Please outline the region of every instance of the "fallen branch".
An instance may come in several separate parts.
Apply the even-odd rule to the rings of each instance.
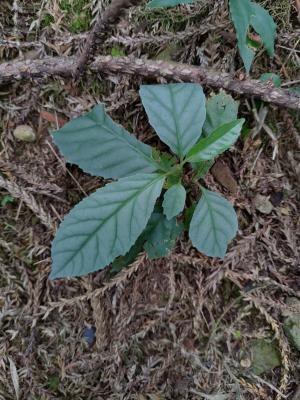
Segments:
[[[75,78],[77,78],[84,72],[86,68],[90,58],[94,52],[95,48],[99,43],[104,41],[106,36],[109,32],[112,26],[116,24],[124,14],[126,10],[132,6],[137,5],[142,1],[140,0],[112,0],[111,4],[107,8],[102,14],[100,13],[94,26],[84,43],[83,51],[79,55],[78,63],[75,69]]]
[[[251,79],[241,80],[234,78],[231,74],[225,73],[220,73],[199,67],[182,64],[159,61],[144,60],[127,57],[122,57],[100,56],[90,65],[90,69],[95,72],[136,75],[148,78],[163,78],[167,81],[172,81],[193,82],[216,89],[223,88],[230,92],[250,97],[258,98],[268,103],[272,103],[281,107],[288,108],[300,111],[300,97],[297,96],[285,89],[276,88],[270,83]],[[6,63],[0,64],[0,84],[12,82],[17,79],[28,78],[34,78],[58,75],[67,77],[71,75],[74,68],[77,64],[77,59],[72,57],[58,57],[39,60],[28,61],[13,63]]]

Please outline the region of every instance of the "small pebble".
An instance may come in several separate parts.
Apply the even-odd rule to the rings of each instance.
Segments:
[[[34,142],[36,138],[36,136],[34,130],[28,125],[20,125],[16,127],[13,133],[16,139],[27,142]]]
[[[96,340],[96,328],[92,326],[93,327],[85,327],[84,332],[84,338],[86,342],[87,342],[89,346],[93,346]]]
[[[269,214],[272,212],[273,208],[273,206],[268,197],[263,195],[257,194],[255,198],[254,199],[254,205],[257,210],[264,214]]]

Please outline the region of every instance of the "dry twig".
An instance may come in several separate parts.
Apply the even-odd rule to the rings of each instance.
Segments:
[[[112,0],[112,2],[103,13],[104,14],[99,14],[98,18],[93,28],[84,42],[84,46],[83,50],[79,56],[78,62],[75,69],[75,78],[77,78],[84,72],[87,67],[90,58],[94,52],[95,48],[99,43],[104,41],[105,37],[110,30],[112,26],[116,24],[124,14],[126,10],[132,6],[137,5],[142,1],[140,0]]]
[[[168,81],[172,81],[195,82],[216,89],[224,88],[230,92],[249,97],[255,97],[282,107],[300,110],[300,98],[287,90],[276,88],[268,83],[252,79],[240,80],[227,73],[217,73],[208,69],[177,63],[158,61],[144,60],[128,57],[122,57],[100,56],[90,66],[91,70],[95,72],[136,75],[149,78],[163,78]],[[77,59],[70,57],[58,57],[56,58],[48,58],[41,60],[36,60],[13,63],[4,63],[0,65],[0,84],[15,81],[16,79],[29,78],[33,78],[58,75],[69,77],[77,64]]]

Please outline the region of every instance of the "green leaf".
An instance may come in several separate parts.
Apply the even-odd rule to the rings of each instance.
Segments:
[[[89,113],[73,120],[68,123],[62,128],[53,134],[54,141],[68,161],[77,165],[84,171],[94,175],[101,176],[105,178],[119,178],[139,173],[149,173],[154,172],[158,169],[156,164],[152,157],[152,148],[149,146],[139,141],[122,127],[114,122],[106,113],[103,105],[96,105]]]
[[[165,142],[176,155],[183,157],[190,150],[200,137],[206,114],[205,105],[205,97],[201,86],[197,84],[181,83],[176,84],[166,84],[141,86],[140,95],[151,125],[156,131],[161,140]]]
[[[60,225],[52,246],[52,255],[53,263],[51,275],[52,279],[60,277],[80,276],[103,268],[111,262],[118,256],[126,254],[145,228],[153,210],[155,203],[161,192],[166,177],[158,174],[138,174],[109,184],[98,190],[75,206]]]
[[[277,74],[271,73],[265,73],[260,76],[259,80],[263,82],[270,81],[272,81],[275,87],[280,87],[282,82],[281,83],[281,79]]]
[[[151,0],[147,5],[148,8],[164,8],[176,6],[180,4],[187,4],[194,3],[194,0]]]
[[[289,93],[290,92],[299,97],[300,97],[300,86],[296,87],[293,87],[289,89]]]
[[[136,258],[142,250],[143,248],[143,244],[145,240],[142,233],[135,243],[125,255],[117,257],[113,262],[110,271],[111,274],[116,274],[122,270],[124,268],[130,265]]]
[[[177,163],[177,158],[169,153],[163,152],[158,151],[157,149],[153,149],[152,153],[152,157],[155,161],[158,167],[158,170],[161,170],[167,172]]]
[[[114,57],[121,57],[126,56],[126,54],[123,49],[117,46],[116,47],[112,47],[111,52],[111,56]]]
[[[291,309],[284,312],[284,319],[283,328],[284,332],[293,345],[297,348],[300,353],[300,301],[296,298],[290,297],[286,299],[286,303]]]
[[[239,103],[233,99],[231,95],[228,95],[222,92],[220,94],[214,95],[207,100],[206,107],[206,119],[203,128],[203,133],[206,137],[209,135],[219,127],[225,124],[237,119]]]
[[[153,259],[167,256],[170,250],[173,246],[177,238],[181,233],[183,229],[183,224],[177,222],[176,217],[168,221],[162,213],[154,213],[152,219],[152,229],[149,229],[149,232],[147,236],[147,239],[144,245],[144,248],[148,255],[150,259]]]
[[[268,372],[281,365],[281,360],[280,353],[277,342],[275,341],[270,342],[264,339],[259,339],[254,342],[250,348],[250,351],[252,359],[251,372],[257,375],[260,375],[264,373]]]
[[[214,158],[210,160],[200,161],[195,163],[191,163],[191,165],[196,174],[196,175],[199,179],[203,179],[206,175],[215,162]]]
[[[244,118],[239,120],[235,120],[220,127],[212,133],[207,137],[199,141],[190,151],[187,156],[187,161],[193,162],[197,162],[206,160],[210,160],[214,158],[219,154],[223,152],[235,143],[239,136],[244,122]]]
[[[237,231],[238,227],[237,217],[235,211],[232,206],[228,201],[218,194],[210,191],[201,187],[202,196],[195,210],[190,224],[189,235],[194,246],[201,252],[208,256],[223,258],[225,255],[229,241],[233,239]]]
[[[164,212],[168,220],[169,220],[176,216],[183,211],[185,204],[186,197],[186,193],[185,189],[180,183],[174,185],[169,189],[168,189],[164,196],[163,206]]]
[[[10,195],[6,195],[2,197],[0,201],[0,205],[1,207],[5,207],[8,204],[10,204],[14,202],[15,200],[15,198]]]
[[[260,36],[262,41],[270,56],[274,56],[274,46],[276,34],[276,26],[273,19],[267,11],[261,6],[249,0],[229,0],[231,16],[236,29],[238,42],[239,51],[244,63],[247,73],[249,73],[255,54],[255,50],[249,45],[248,38],[248,33],[251,25]]]

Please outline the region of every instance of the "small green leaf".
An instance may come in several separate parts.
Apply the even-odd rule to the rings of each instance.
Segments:
[[[154,259],[167,256],[170,250],[173,246],[177,238],[181,233],[183,229],[183,225],[177,222],[176,218],[169,220],[162,214],[157,213],[153,215],[152,228],[147,236],[147,239],[144,245],[144,248],[148,255],[150,259]]]
[[[89,113],[73,120],[68,123],[62,128],[53,134],[54,141],[68,161],[77,165],[84,171],[97,176],[101,176],[105,178],[119,178],[128,176],[139,173],[149,173],[157,171],[158,167],[152,157],[152,151],[151,147],[141,142],[131,135],[122,127],[114,122],[106,113],[103,105],[96,105]]]
[[[126,54],[122,48],[115,46],[117,47],[112,47],[111,52],[111,56],[114,57],[122,57],[126,55]]]
[[[262,373],[268,372],[281,365],[281,359],[279,350],[277,342],[275,341],[270,342],[264,339],[260,339],[256,341],[251,345],[250,350],[252,357],[252,361],[251,370],[254,374],[259,375],[264,374]]]
[[[172,151],[180,157],[183,157],[190,150],[200,137],[206,114],[205,105],[205,97],[201,86],[197,84],[181,83],[176,84],[166,84],[141,86],[140,93],[141,99],[149,119],[150,123],[160,138],[169,146]]]
[[[177,163],[177,158],[169,153],[163,152],[161,152],[155,149],[153,149],[152,153],[152,157],[155,161],[158,167],[158,170],[161,170],[167,172]]]
[[[0,205],[1,207],[5,207],[8,204],[10,204],[14,202],[15,200],[15,198],[10,195],[6,195],[2,197],[0,201]]]
[[[231,95],[228,95],[221,91],[220,93],[211,97],[207,100],[206,107],[206,119],[203,128],[203,132],[204,136],[208,136],[218,128],[223,125],[237,119],[239,103],[233,99]]]
[[[261,6],[249,0],[229,0],[231,16],[236,29],[238,42],[239,51],[244,63],[247,73],[249,73],[255,54],[255,49],[251,46],[249,46],[248,35],[250,26],[252,26],[260,36],[262,41],[270,56],[274,56],[274,49],[276,33],[276,26],[273,19],[267,11]]]
[[[130,265],[136,258],[142,250],[143,248],[143,244],[145,240],[142,233],[135,243],[125,255],[117,257],[113,262],[110,271],[111,274],[116,274],[122,270],[124,268]]]
[[[300,353],[300,301],[296,298],[290,297],[286,299],[286,304],[290,307],[291,311],[285,311],[284,314],[285,318],[284,319],[283,328],[284,332],[293,345],[297,348]]]
[[[184,228],[188,230],[190,225],[191,220],[196,207],[196,204],[192,204],[190,207],[186,207],[184,213]]]
[[[289,89],[289,93],[290,92],[294,94],[299,97],[300,97],[300,86],[296,87],[293,87]]]
[[[186,193],[185,189],[180,183],[174,185],[169,189],[168,189],[164,196],[163,206],[164,212],[168,220],[169,220],[176,216],[183,211],[185,204],[186,197]]]
[[[196,175],[199,179],[203,179],[206,175],[212,166],[214,165],[215,161],[214,159],[210,159],[212,160],[198,161],[200,162],[191,163],[191,165],[196,174]]]
[[[233,239],[237,231],[238,225],[236,214],[232,206],[228,201],[218,194],[210,191],[201,187],[202,196],[195,210],[190,224],[189,235],[194,246],[201,252],[208,256],[223,258],[225,255],[229,241]]]
[[[153,210],[155,203],[161,192],[166,177],[158,174],[141,174],[121,179],[117,182],[113,182],[98,190],[75,206],[61,224],[52,245],[52,257],[53,261],[51,279],[62,277],[81,276],[102,269],[117,257],[126,254],[145,228]]]
[[[214,158],[223,152],[235,143],[239,136],[244,122],[245,119],[235,120],[220,127],[212,133],[207,137],[199,141],[190,151],[187,156],[187,161],[192,162],[197,162],[206,160],[210,160]]]
[[[194,0],[151,0],[147,5],[148,8],[163,8],[172,7],[176,6],[180,4],[188,4],[193,3],[196,1]]]
[[[271,73],[265,73],[260,76],[259,80],[263,82],[270,81],[272,81],[275,87],[280,87],[282,82],[281,83],[281,79],[277,74]]]

